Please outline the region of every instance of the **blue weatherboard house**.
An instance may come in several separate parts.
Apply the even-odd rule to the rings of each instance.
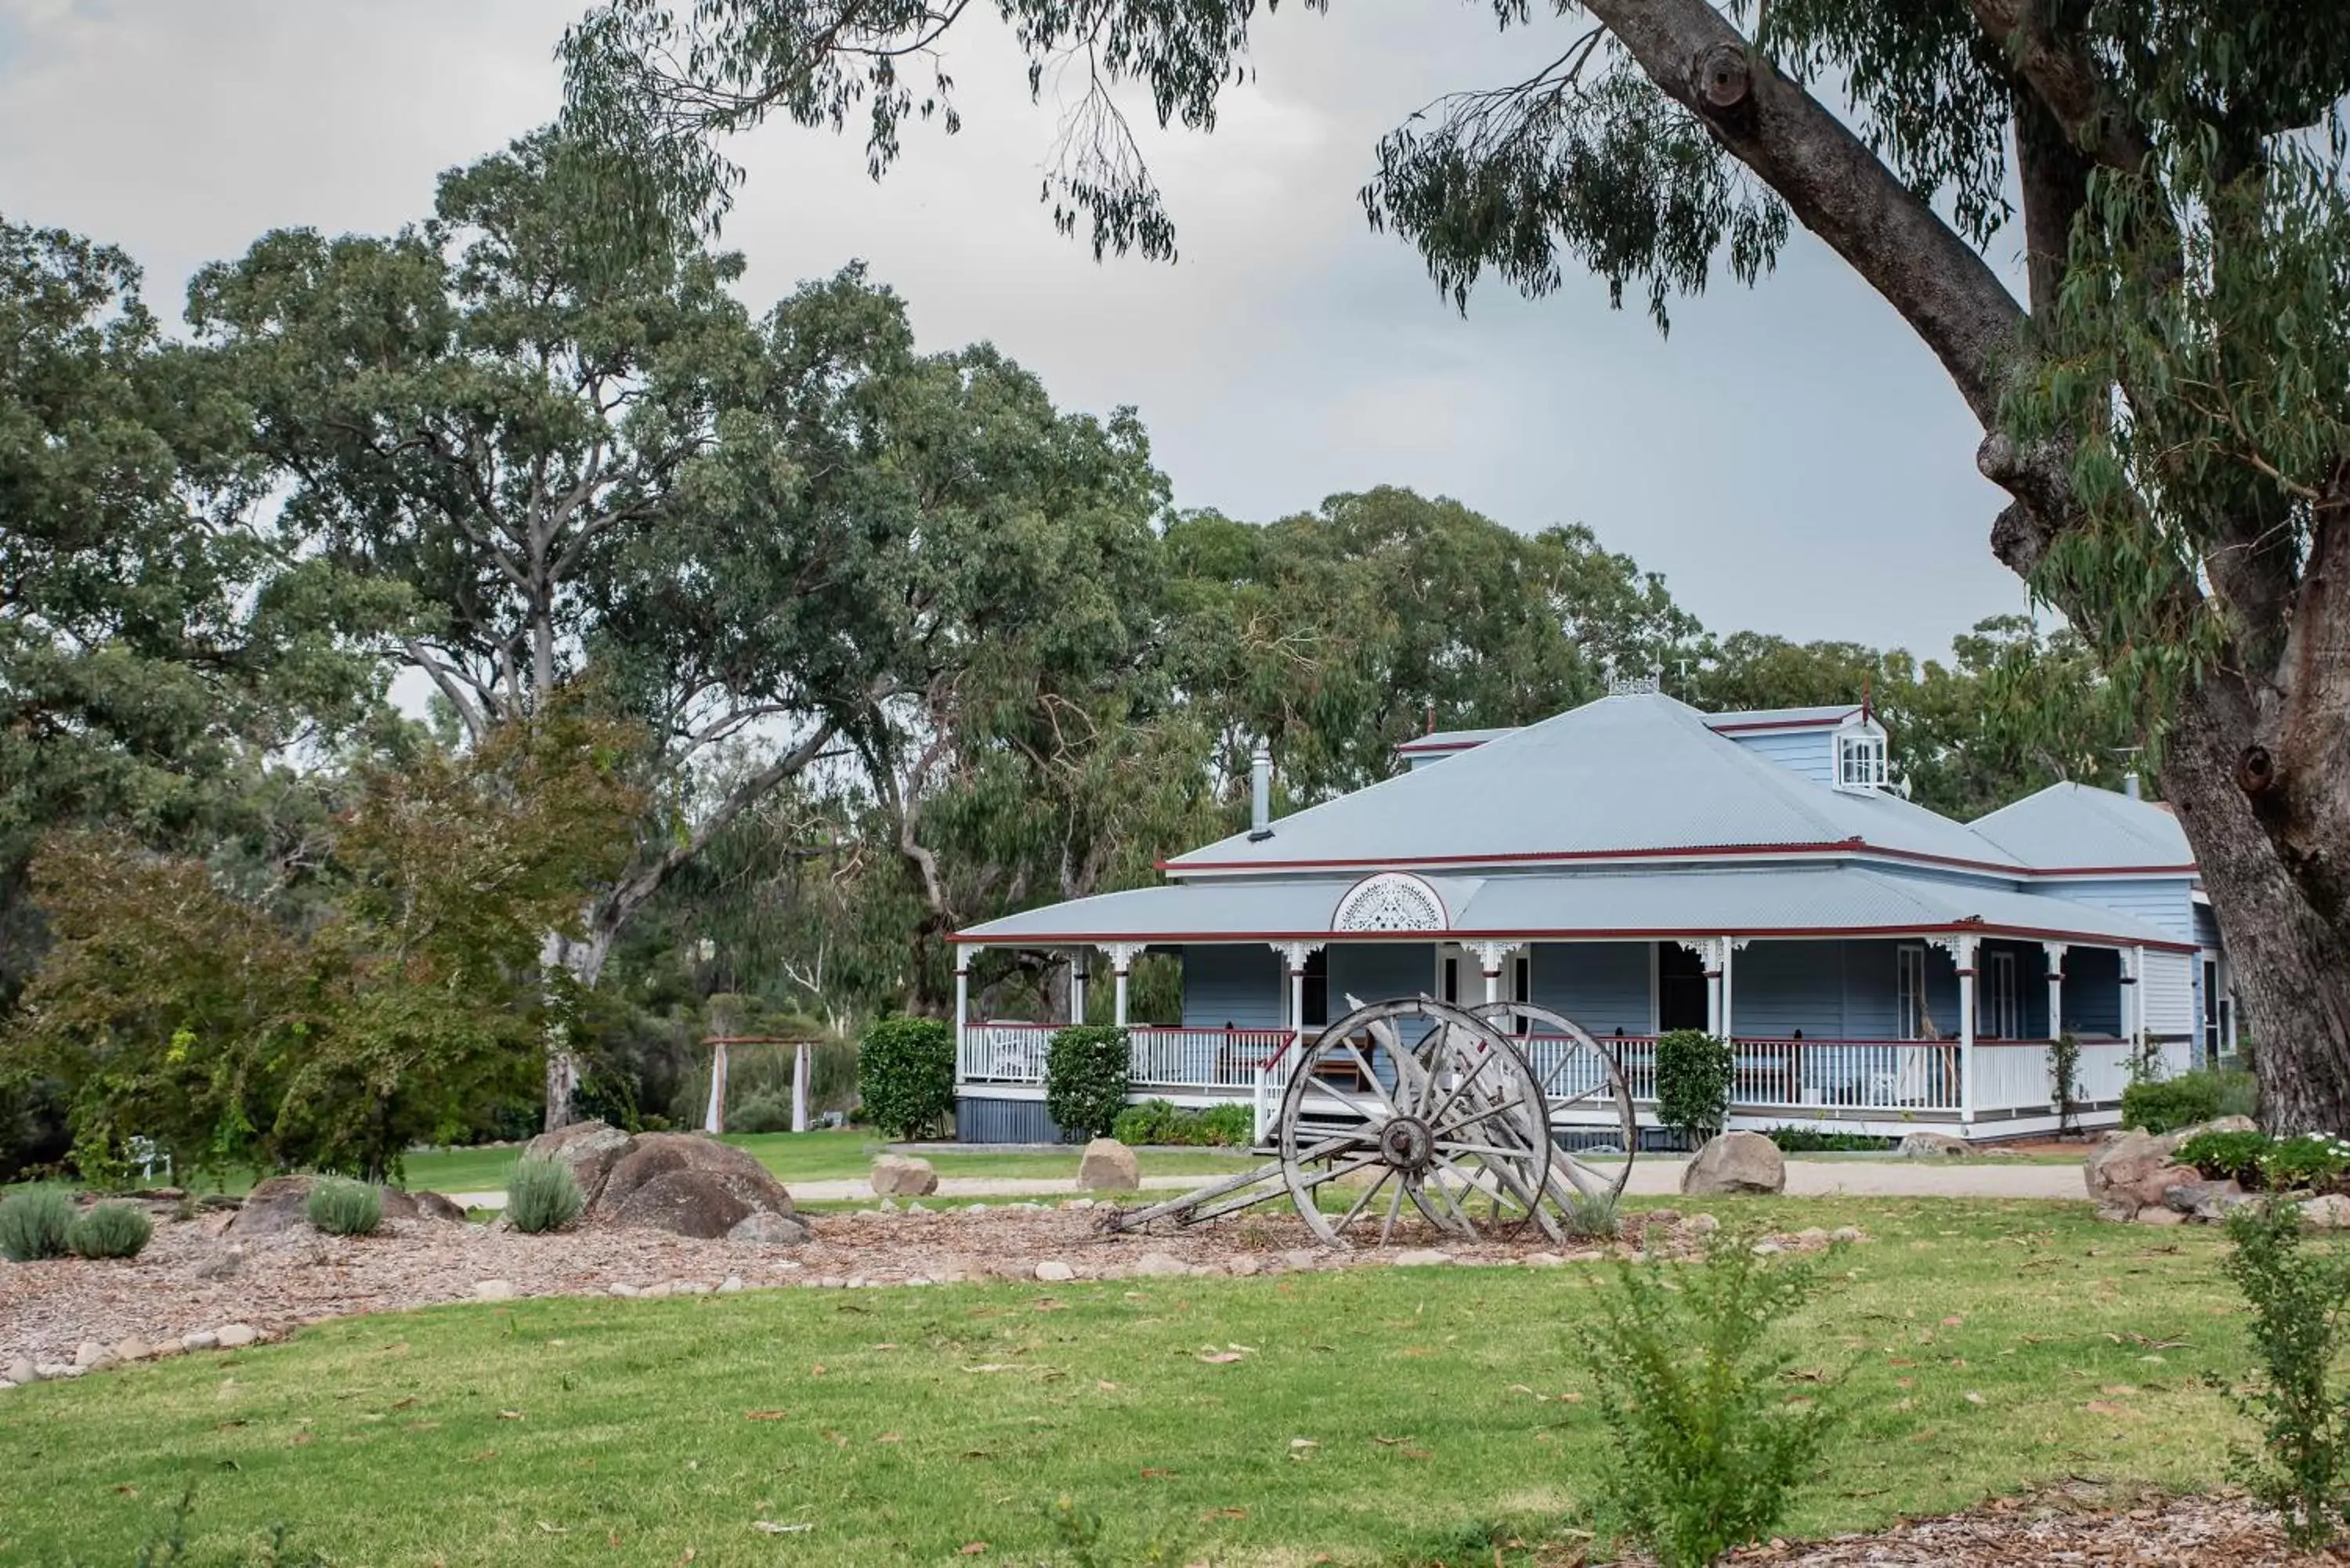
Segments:
[[[1129,970],[1143,953],[1175,954],[1182,972],[1182,1024],[1132,1028],[1134,1089],[1182,1105],[1252,1104],[1262,1132],[1284,1086],[1287,1044],[1361,1002],[1423,993],[1452,1002],[1524,1001],[1560,1012],[1618,1054],[1647,1125],[1658,1034],[1700,1028],[1735,1042],[1734,1124],[1896,1136],[1925,1127],[1976,1140],[2047,1132],[2058,1125],[2046,1043],[2065,1030],[2079,1038],[2082,1123],[2114,1125],[2135,1041],[2175,1072],[2231,1045],[2227,961],[2185,836],[2168,809],[2126,794],[2062,783],[1966,825],[1910,804],[1888,779],[1886,731],[1864,705],[1704,714],[1639,682],[1619,682],[1613,695],[1523,728],[1431,733],[1398,748],[1408,768],[1379,784],[1275,821],[1266,814],[1268,764],[1259,753],[1254,828],[1164,862],[1165,886],[1074,899],[958,932],[958,1127],[972,1141],[1050,1141],[1042,1069],[1053,1023],[972,1017],[968,963],[981,947],[1057,950],[1074,961],[1073,1011],[1083,1017],[1085,979],[1107,973],[1123,1023]],[[1544,1040],[1521,1023],[1522,1045],[1540,1070]],[[1554,1130],[1571,1138],[1583,1108],[1564,1107]]]

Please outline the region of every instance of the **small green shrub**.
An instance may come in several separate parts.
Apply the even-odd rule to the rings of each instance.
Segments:
[[[864,1110],[875,1127],[895,1138],[913,1139],[937,1129],[952,1107],[955,1064],[953,1027],[941,1020],[900,1017],[877,1020],[863,1035],[858,1053],[859,1090]]]
[[[70,1192],[61,1187],[35,1187],[11,1197],[0,1197],[0,1255],[20,1263],[66,1256],[68,1251],[67,1233],[77,1212]]]
[[[2161,1134],[2227,1116],[2257,1114],[2257,1086],[2250,1074],[2209,1069],[2188,1072],[2168,1079],[2144,1079],[2131,1083],[2123,1092],[2123,1125]]]
[[[2263,1159],[2263,1186],[2279,1192],[2305,1189],[2322,1193],[2336,1189],[2350,1168],[2350,1141],[2324,1136],[2308,1135],[2276,1141]]]
[[[1569,1185],[1565,1189],[1561,1206],[1563,1229],[1570,1239],[1586,1241],[1613,1241],[1620,1237],[1622,1231],[1619,1194],[1607,1187],[1587,1192]]]
[[[747,1096],[727,1112],[724,1127],[729,1133],[768,1134],[791,1131],[793,1111],[790,1092],[787,1087],[779,1091],[764,1092]]]
[[[341,1178],[328,1178],[315,1183],[306,1199],[305,1213],[310,1224],[322,1232],[346,1237],[372,1235],[379,1230],[382,1218],[382,1200],[380,1189],[371,1184]]]
[[[1704,1568],[1731,1546],[1766,1537],[1783,1516],[1797,1488],[1810,1474],[1827,1432],[1835,1385],[1824,1385],[1807,1406],[1789,1403],[1783,1376],[1794,1357],[1773,1327],[1802,1306],[1819,1282],[1815,1263],[1783,1254],[1757,1257],[1751,1239],[1725,1231],[1715,1235],[1700,1266],[1686,1268],[1648,1258],[1617,1264],[1616,1286],[1600,1296],[1597,1323],[1578,1342],[1608,1437],[1612,1504],[1626,1532],[1651,1548],[1665,1568]]]
[[[2250,1189],[2262,1186],[2262,1166],[2273,1144],[2269,1137],[2256,1131],[2200,1133],[2184,1141],[2175,1153],[2179,1163],[2193,1167],[2204,1178],[2214,1180],[2232,1179]]]
[[[1896,1147],[1896,1140],[1887,1137],[1851,1133],[1825,1132],[1811,1128],[1774,1127],[1763,1134],[1783,1152],[1880,1152]]]
[[[584,1196],[571,1165],[567,1161],[546,1158],[524,1158],[514,1167],[508,1179],[505,1217],[514,1229],[526,1234],[538,1234],[561,1229],[575,1220],[585,1208]]]
[[[1253,1130],[1253,1116],[1249,1106],[1230,1104],[1194,1111],[1178,1107],[1164,1099],[1153,1099],[1126,1107],[1115,1119],[1109,1136],[1131,1146],[1196,1147],[1232,1147],[1248,1146]]]
[[[0,1254],[18,1263],[64,1257],[68,1250],[68,1232],[75,1215],[71,1196],[62,1188],[40,1187],[0,1200]]]
[[[2220,1265],[2251,1306],[2250,1331],[2262,1377],[2250,1390],[2237,1395],[2240,1408],[2262,1426],[2261,1451],[2237,1450],[2237,1470],[2252,1494],[2278,1511],[2293,1543],[2309,1549],[2325,1544],[2350,1516],[2350,1398],[2329,1388],[2329,1375],[2350,1324],[2350,1257],[2339,1245],[2310,1246],[2304,1240],[2300,1217],[2293,1203],[2273,1200],[2238,1209],[2226,1222],[2233,1251]]]
[[[2076,1130],[2078,1104],[2082,1089],[2080,1075],[2081,1049],[2077,1037],[2067,1030],[2049,1044],[2046,1053],[2053,1094],[2057,1109],[2059,1136]]]
[[[1732,1084],[1733,1060],[1730,1044],[1700,1031],[1680,1029],[1660,1036],[1655,1048],[1658,1120],[1697,1143],[1716,1136],[1727,1124]]]
[[[1065,1131],[1086,1138],[1109,1135],[1125,1106],[1129,1085],[1131,1046],[1127,1031],[1117,1027],[1074,1026],[1055,1032],[1048,1047],[1045,1075],[1045,1105],[1049,1116]]]
[[[145,1213],[127,1204],[112,1203],[98,1205],[79,1214],[68,1228],[67,1246],[77,1256],[87,1260],[134,1258],[143,1250],[152,1234],[152,1222]]]

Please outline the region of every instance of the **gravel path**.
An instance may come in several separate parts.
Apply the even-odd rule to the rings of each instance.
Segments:
[[[2079,1167],[1973,1159],[1939,1162],[1863,1159],[1831,1160],[1792,1158],[1786,1162],[1790,1196],[1935,1197],[1960,1199],[2085,1199],[2085,1192]],[[1082,1191],[1075,1179],[1025,1178],[941,1178],[937,1197],[953,1199],[1036,1198],[1075,1196]],[[1637,1196],[1678,1195],[1685,1158],[1648,1156],[1635,1161],[1629,1191]],[[875,1194],[862,1179],[793,1182],[788,1187],[795,1200],[812,1203],[871,1201]],[[502,1210],[506,1198],[499,1190],[452,1193],[448,1196],[470,1209]],[[1151,1176],[1142,1179],[1145,1189],[1181,1191],[1210,1179],[1201,1176]]]

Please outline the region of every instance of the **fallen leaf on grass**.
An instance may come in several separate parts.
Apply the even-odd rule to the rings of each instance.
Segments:
[[[1159,1468],[1143,1468],[1139,1474],[1145,1479],[1172,1479],[1177,1473],[1170,1469]]]
[[[962,1369],[968,1374],[990,1374],[998,1373],[1013,1369],[1009,1365],[990,1363],[965,1366]]]
[[[826,1375],[827,1369],[824,1364],[818,1363],[812,1366],[810,1376],[821,1376]]]
[[[778,1408],[745,1411],[744,1419],[755,1421],[767,1421],[784,1419],[788,1416],[787,1410]]]
[[[2142,1414],[2132,1407],[2105,1400],[2094,1400],[2085,1403],[2082,1407],[2085,1412],[2107,1417],[2135,1417]]]
[[[497,1413],[496,1418],[500,1420],[509,1420],[519,1421],[526,1418],[524,1413],[518,1410],[500,1409]]]
[[[1223,1507],[1204,1511],[1201,1517],[1206,1521],[1230,1520],[1234,1521],[1246,1519],[1248,1516],[1246,1509],[1232,1507]]]
[[[539,1521],[536,1526],[542,1533],[556,1535],[564,1534],[567,1532],[565,1527],[561,1527],[546,1521]]]
[[[410,1395],[392,1403],[387,1409],[391,1410],[397,1410],[408,1408],[415,1405],[420,1401],[416,1395]]]
[[[752,1528],[757,1532],[769,1534],[787,1534],[812,1532],[815,1527],[812,1522],[784,1523],[766,1520],[759,1520],[752,1521]]]
[[[1101,1378],[1097,1383],[1097,1389],[1101,1391],[1114,1391],[1119,1389],[1121,1386],[1116,1382]]]
[[[1976,1405],[1982,1405],[1986,1403],[1985,1397],[1979,1392],[1970,1390],[1965,1393],[1963,1397],[1967,1402]]]
[[[1241,1353],[1226,1351],[1202,1354],[1195,1358],[1205,1364],[1219,1365],[1237,1363],[1243,1361],[1244,1357]]]
[[[880,1444],[896,1444],[903,1441],[902,1434],[895,1431],[889,1431],[879,1435],[874,1440]]]
[[[958,1555],[973,1556],[986,1553],[990,1549],[990,1543],[979,1540],[964,1543],[958,1551]]]

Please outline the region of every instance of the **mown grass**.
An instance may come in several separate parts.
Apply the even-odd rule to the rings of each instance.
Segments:
[[[1605,1532],[1601,1433],[1567,1351],[1607,1271],[1568,1269],[1373,1269],[1271,1278],[864,1291],[797,1290],[664,1301],[546,1300],[348,1320],[306,1329],[289,1343],[0,1393],[0,1561],[125,1563],[190,1484],[197,1490],[187,1565],[252,1561],[274,1523],[333,1563],[944,1563],[983,1541],[992,1561],[1054,1561],[1046,1508],[1064,1494],[1106,1518],[1102,1561],[1138,1562],[1159,1541],[1183,1563],[1521,1563],[1577,1528]],[[1862,1529],[2078,1474],[2180,1489],[2214,1483],[2236,1419],[2199,1376],[2242,1374],[2241,1330],[2208,1232],[2097,1227],[2074,1205],[1819,1200],[1737,1210],[1783,1228],[1857,1222],[1876,1239],[1836,1257],[1837,1284],[1795,1324],[1791,1399],[1820,1395],[1813,1376],[1843,1376],[1846,1417],[1791,1532]]]

